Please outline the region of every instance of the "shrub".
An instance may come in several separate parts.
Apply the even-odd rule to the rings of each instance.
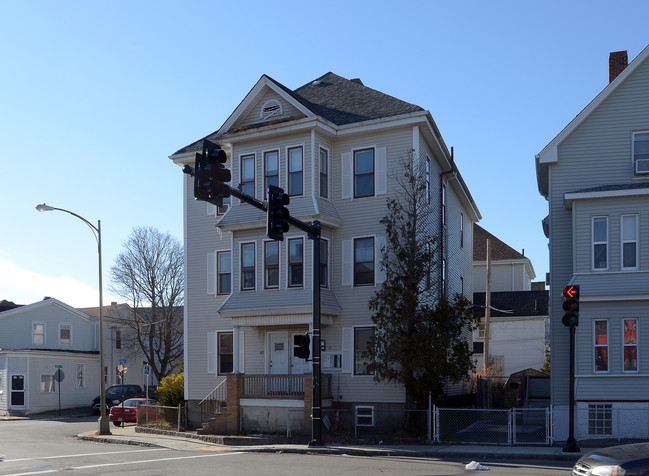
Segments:
[[[156,390],[157,390],[160,405],[167,406],[177,406],[184,403],[184,371],[177,374],[173,374],[163,378]]]

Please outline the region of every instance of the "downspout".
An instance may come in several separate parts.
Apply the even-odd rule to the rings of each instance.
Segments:
[[[445,176],[450,174],[455,173],[454,153],[454,149],[452,145],[451,149],[450,164],[451,168],[448,170],[440,173],[440,181],[439,185],[440,199],[440,230],[439,234],[440,240],[440,251],[439,276],[443,279],[443,264],[446,251],[445,244],[445,232],[444,232],[446,217],[446,211],[444,210],[445,198],[443,191],[444,187],[444,180]],[[445,296],[445,280],[440,279],[440,296]]]

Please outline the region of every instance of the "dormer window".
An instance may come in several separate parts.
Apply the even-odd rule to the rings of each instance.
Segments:
[[[282,114],[282,107],[280,102],[276,99],[270,99],[264,103],[261,109],[260,114],[260,118],[265,120],[273,116],[280,115]]]
[[[633,155],[635,174],[649,174],[649,131],[633,132]]]

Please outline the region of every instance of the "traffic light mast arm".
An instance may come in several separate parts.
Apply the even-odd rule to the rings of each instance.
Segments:
[[[233,196],[255,207],[264,212],[267,212],[267,204],[255,198],[244,193],[240,190],[232,187],[228,185],[230,189],[231,196]]]

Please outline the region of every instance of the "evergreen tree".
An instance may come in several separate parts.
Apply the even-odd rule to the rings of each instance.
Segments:
[[[436,397],[442,394],[446,383],[464,380],[473,366],[469,344],[465,338],[468,331],[476,326],[478,321],[473,317],[471,302],[458,294],[450,299],[442,296],[440,275],[439,216],[433,212],[436,205],[431,199],[430,181],[425,169],[416,165],[412,152],[403,161],[403,175],[396,177],[397,193],[387,199],[387,213],[381,222],[385,227],[386,243],[381,264],[385,274],[385,281],[369,302],[369,308],[373,312],[372,319],[376,326],[368,345],[368,370],[375,373],[375,380],[397,382],[405,386],[407,408],[414,408],[417,401],[426,400],[429,391]]]

